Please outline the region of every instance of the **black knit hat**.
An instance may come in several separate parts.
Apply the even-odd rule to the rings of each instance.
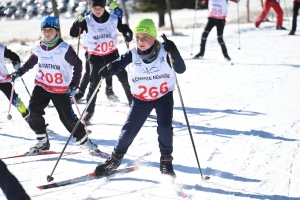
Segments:
[[[106,0],[91,0],[90,4],[91,8],[96,7],[94,6],[99,6],[105,8],[106,2]]]

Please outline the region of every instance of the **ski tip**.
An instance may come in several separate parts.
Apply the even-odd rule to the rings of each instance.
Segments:
[[[139,166],[131,166],[127,168],[129,172],[130,171],[134,171],[139,169]]]
[[[35,186],[39,189],[44,189],[44,186]]]
[[[88,176],[91,177],[95,177],[96,176],[95,172],[91,172],[93,173],[89,173]]]
[[[186,198],[190,197],[186,194],[182,195],[182,198]]]

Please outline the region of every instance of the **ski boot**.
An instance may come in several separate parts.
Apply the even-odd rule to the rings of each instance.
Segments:
[[[76,103],[80,102],[84,95],[84,92],[82,92],[79,90],[74,96],[74,97],[76,101]]]
[[[50,149],[50,145],[47,133],[45,133],[46,135],[46,137],[41,138],[37,138],[38,140],[36,144],[32,147],[29,150],[26,154],[29,156],[33,155],[37,155],[39,151],[40,152],[43,151],[48,150]]]
[[[173,169],[173,167],[172,163],[173,157],[172,158],[171,154],[161,154],[160,161],[160,168],[161,174],[164,174],[169,175],[174,178],[176,178],[176,175]]]
[[[86,124],[90,124],[91,122],[91,118],[93,117],[94,113],[93,112],[91,113],[85,112],[84,117],[83,115],[83,119]]]
[[[295,31],[290,31],[288,35],[295,35]]]
[[[204,55],[204,52],[200,52],[194,56],[193,59],[202,59]]]
[[[119,102],[119,99],[118,98],[114,93],[112,89],[112,86],[107,86],[106,89],[105,95],[106,94],[108,100],[114,102]]]
[[[91,153],[100,153],[100,150],[98,149],[98,145],[95,144],[91,142],[91,141],[88,137],[81,145],[80,143],[80,148],[86,150],[87,150]]]
[[[288,30],[284,27],[280,26],[276,26],[276,30]]]
[[[102,175],[106,175],[110,172],[118,168],[120,165],[122,161],[124,155],[120,154],[115,154],[113,151],[111,155],[104,163],[98,165],[95,170],[95,174],[98,176]]]

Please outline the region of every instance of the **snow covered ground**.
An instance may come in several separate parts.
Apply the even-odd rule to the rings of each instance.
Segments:
[[[158,35],[165,33],[169,39],[174,41],[186,62],[187,70],[184,74],[177,76],[188,118],[203,174],[211,179],[207,181],[202,181],[177,90],[174,93],[175,102],[174,111],[174,142],[173,163],[177,176],[176,181],[188,195],[192,199],[214,200],[219,199],[269,199],[273,200],[300,199],[300,143],[299,139],[300,119],[300,68],[299,52],[300,46],[300,32],[296,31],[296,36],[288,36],[288,31],[276,31],[274,23],[263,23],[260,31],[253,28],[253,24],[241,24],[240,44],[237,24],[228,24],[225,28],[224,38],[234,65],[225,63],[216,38],[216,32],[214,28],[208,39],[205,60],[194,60],[188,59],[199,51],[200,35],[204,28],[176,29],[177,36],[171,36],[170,30],[160,30]],[[164,181],[159,172],[159,162],[160,154],[158,146],[155,121],[147,120],[125,157],[120,168],[129,165],[138,158],[141,169],[127,174],[121,174],[114,177],[88,181],[62,187],[45,190],[40,190],[35,187],[47,183],[46,176],[50,175],[59,156],[38,156],[3,160],[10,170],[20,181],[29,195],[35,200],[74,199],[181,199]],[[127,101],[120,83],[114,77],[114,90],[121,100],[121,104],[112,104],[107,101],[103,88],[99,91],[95,115],[89,128],[92,132],[90,138],[99,145],[100,150],[111,153],[127,115],[116,111],[128,111]],[[11,111],[12,120],[6,120],[9,101],[2,95],[0,102],[3,106],[0,110],[0,142],[0,158],[26,152],[35,142],[35,135],[14,107]],[[63,156],[54,173],[54,182],[74,178],[92,172],[98,164],[106,160],[99,157],[91,156],[84,152],[79,154]],[[60,152],[70,135],[60,122],[54,108],[47,108],[45,117],[48,124],[51,150]],[[5,44],[11,49],[20,53],[22,61],[26,61],[32,42],[28,40],[24,46],[18,42]],[[27,105],[29,97],[21,80],[16,80],[16,90]],[[23,76],[28,89],[32,92],[35,68]],[[80,151],[73,138],[65,151]],[[119,48],[120,53],[127,51],[124,43],[120,41]],[[76,40],[69,40],[77,50]],[[84,60],[83,49],[80,48],[80,57]],[[84,110],[85,104],[79,104],[80,110]],[[284,26],[288,28],[288,22],[284,21]],[[12,71],[12,65],[8,63],[8,68]],[[6,199],[1,192],[0,199]],[[192,37],[194,33],[194,42],[192,46]],[[193,21],[193,14],[188,23]],[[22,21],[14,21],[16,25]]]

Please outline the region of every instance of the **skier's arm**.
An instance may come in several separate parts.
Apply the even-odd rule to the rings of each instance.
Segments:
[[[186,67],[185,63],[180,54],[179,51],[175,51],[177,52],[174,52],[170,54],[173,60],[174,60],[173,65],[175,72],[178,72],[176,73],[181,74],[185,72],[186,68]],[[169,57],[168,57],[167,61],[170,66],[171,66],[170,62]]]
[[[73,66],[73,76],[71,82],[75,83],[77,86],[79,85],[82,73],[82,62],[77,55],[71,46],[70,46],[65,55],[65,59],[69,64]]]
[[[5,46],[4,55],[4,57],[10,59],[13,63],[13,61],[17,61],[20,62],[20,59],[18,55],[14,52],[9,49],[8,50]]]
[[[116,60],[111,63],[111,67],[109,72],[109,76],[112,76],[118,73],[126,68],[126,66],[132,62],[132,54],[130,50],[129,50],[124,54],[122,55]]]
[[[22,76],[24,74],[31,69],[36,65],[38,61],[38,57],[34,54],[32,54],[29,58],[19,70]]]
[[[186,68],[185,64],[174,42],[166,38],[167,37],[163,34],[162,38],[163,36],[164,42],[161,44],[165,45],[163,47],[167,53],[168,52],[170,54],[173,60],[173,65],[175,72],[179,73],[180,74],[184,72],[185,72]],[[168,55],[168,57],[167,61],[170,66],[172,66]]]

